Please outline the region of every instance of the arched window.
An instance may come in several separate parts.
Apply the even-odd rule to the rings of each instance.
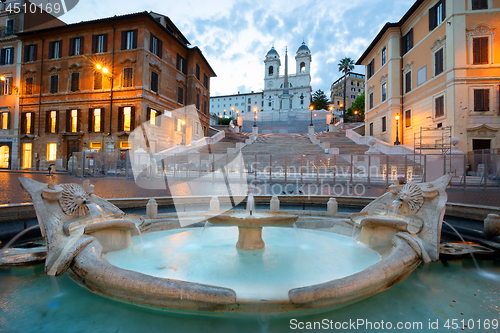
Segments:
[[[274,74],[274,70],[273,66],[269,66],[268,75],[271,76]]]
[[[304,73],[305,71],[305,63],[303,62],[301,62],[300,67],[300,73]]]

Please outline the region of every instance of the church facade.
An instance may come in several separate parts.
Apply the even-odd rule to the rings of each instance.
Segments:
[[[243,113],[251,111],[257,106],[258,112],[290,112],[303,110],[307,111],[310,103],[312,90],[310,69],[311,59],[311,52],[304,41],[297,50],[295,55],[296,69],[295,74],[288,74],[288,52],[285,51],[284,67],[282,65],[280,56],[273,46],[267,53],[264,62],[264,90],[260,92],[220,96],[215,96],[210,98],[210,113],[220,116],[228,116],[237,109]]]

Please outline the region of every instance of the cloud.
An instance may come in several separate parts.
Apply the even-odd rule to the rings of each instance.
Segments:
[[[288,46],[289,54],[289,72],[293,73],[295,69],[294,56],[302,41],[306,42],[312,53],[311,73],[313,90],[322,89],[329,95],[329,90],[332,83],[341,76],[337,65],[340,59],[349,57],[356,61],[386,22],[397,22],[412,5],[415,0],[293,0],[269,0],[265,2],[249,2],[245,0],[187,0],[182,2],[170,0],[160,2],[155,0],[144,0],[140,2],[128,0],[106,0],[106,11],[101,11],[96,0],[82,1],[73,10],[60,18],[68,22],[75,22],[103,17],[143,11],[155,11],[169,16],[193,45],[198,45],[219,77],[212,79],[211,86],[212,94],[227,94],[263,90],[264,57],[273,44],[280,55],[284,66],[284,49]],[[364,67],[357,66],[355,71],[364,73]]]

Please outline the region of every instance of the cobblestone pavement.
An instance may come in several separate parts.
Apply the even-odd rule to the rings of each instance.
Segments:
[[[31,202],[31,200],[26,193],[20,186],[19,177],[27,177],[42,182],[69,183],[83,183],[82,179],[61,173],[49,177],[46,172],[0,172],[0,204],[7,204]],[[108,177],[106,178],[88,178],[95,187],[95,194],[106,199],[111,198],[158,197],[170,196],[169,190],[151,189],[146,189],[138,186],[134,180],[130,179]],[[469,189],[465,191],[452,188],[447,190],[449,202],[500,207],[500,191],[488,190],[489,191]],[[376,197],[386,192],[386,187],[373,187],[367,188],[359,186],[355,189],[344,187],[341,194],[338,187],[336,190],[337,195],[351,196],[361,196]],[[307,185],[300,187],[293,185],[289,185],[286,189],[287,193],[295,195],[300,194],[307,195],[307,193],[328,195],[333,194],[326,190],[320,191],[314,186],[308,189]],[[275,187],[268,185],[259,186],[262,194],[282,194],[281,190],[285,185]]]

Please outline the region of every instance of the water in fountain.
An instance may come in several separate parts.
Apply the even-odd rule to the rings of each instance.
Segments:
[[[89,210],[90,216],[95,219],[96,219],[103,216],[104,213],[101,207],[98,205],[94,203],[87,202],[86,205]]]
[[[144,246],[144,244],[142,234],[140,229],[136,224],[135,227],[138,233],[138,237],[139,236],[141,241],[141,245]]]
[[[293,226],[295,233],[296,239],[299,246],[302,244],[302,243],[299,231],[297,226],[295,222],[293,225]]]
[[[200,240],[200,244],[204,243],[203,242],[203,237],[205,233],[205,231],[207,227],[209,222],[207,220],[203,228],[203,230],[201,234]]]
[[[17,240],[25,234],[31,230],[36,229],[34,228],[39,228],[39,224],[32,226],[22,231],[12,238],[0,251],[0,256],[2,256],[5,250],[6,250]]]
[[[250,193],[248,196],[247,201],[246,209],[249,214],[249,215],[253,215],[252,214],[255,209],[255,202],[253,194]]]
[[[393,215],[398,215],[399,211],[399,207],[400,208],[403,202],[401,199],[395,199],[392,204],[391,206],[391,210],[387,213],[389,213]]]
[[[455,232],[462,241],[466,247],[467,248],[469,248],[469,246],[460,234],[452,225],[445,221],[442,222],[445,224]],[[481,271],[477,262],[472,252],[472,250],[470,254],[470,255],[476,267],[478,272],[480,272]]]

